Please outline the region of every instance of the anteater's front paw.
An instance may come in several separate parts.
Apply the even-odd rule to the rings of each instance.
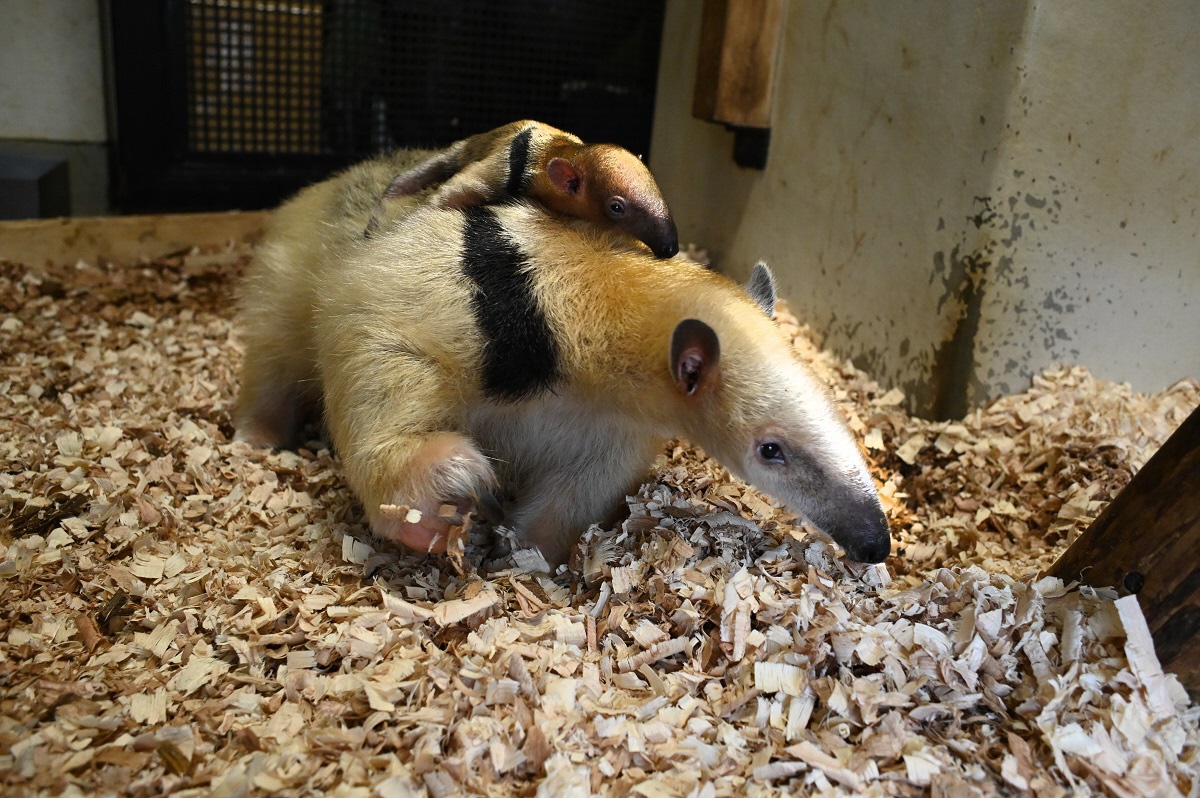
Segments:
[[[453,529],[461,526],[473,513],[496,522],[497,503],[493,497],[496,479],[489,461],[463,436],[445,432],[427,440],[410,463],[408,487],[394,491],[388,501],[367,509],[373,533],[421,552],[440,553],[445,551]]]

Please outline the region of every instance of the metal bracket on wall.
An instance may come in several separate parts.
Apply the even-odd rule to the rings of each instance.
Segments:
[[[734,132],[734,160],[741,167],[765,169],[769,148],[773,91],[782,37],[784,14],[784,0],[705,0],[701,29],[696,83],[693,98],[693,116],[706,121],[721,123]]]

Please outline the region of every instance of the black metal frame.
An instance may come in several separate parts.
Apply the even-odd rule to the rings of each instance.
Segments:
[[[114,132],[111,165],[114,207],[124,212],[193,211],[231,208],[252,209],[272,206],[285,196],[348,162],[347,157],[321,156],[198,154],[189,150],[187,126],[186,0],[108,0],[109,42],[107,49],[111,81],[109,112]]]
[[[299,188],[372,153],[363,140],[360,108],[353,133],[329,132],[330,146],[315,154],[220,153],[196,152],[189,147],[188,126],[187,0],[102,0],[105,21],[111,139],[112,202],[121,213],[269,208]],[[533,81],[543,77],[540,72],[478,52],[481,48],[452,38],[471,15],[507,8],[529,21],[538,9],[559,14],[563,24],[548,47],[574,48],[581,32],[570,24],[574,16],[597,13],[591,0],[536,0],[511,6],[476,0],[451,0],[436,4],[381,0],[381,13],[403,32],[402,20],[414,18],[433,24],[431,39],[398,45],[390,33],[382,37],[410,60],[385,67],[409,80],[391,98],[392,107],[410,112],[389,119],[390,132],[401,146],[438,146],[488,127],[531,115],[518,97],[508,109],[480,111],[446,93],[492,77],[488,72],[497,62],[511,84],[515,75]],[[562,92],[560,106],[538,112],[541,119],[577,133],[589,140],[614,141],[644,155],[648,149],[664,0],[638,0],[640,32],[633,38],[640,49],[631,59],[641,71],[636,92],[605,91],[602,78]],[[511,59],[512,45],[499,32],[496,38],[510,50],[504,58]],[[449,122],[453,116],[473,116],[457,127]],[[331,0],[326,13],[342,8]],[[560,57],[574,50],[560,49],[553,52]],[[455,102],[469,113],[455,114]],[[512,23],[512,29],[521,30],[520,17]]]

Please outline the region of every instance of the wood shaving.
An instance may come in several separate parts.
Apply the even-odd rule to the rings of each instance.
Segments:
[[[501,546],[479,527],[463,531],[452,556],[405,553],[370,537],[333,454],[317,441],[292,452],[268,452],[233,442],[229,417],[241,354],[231,323],[231,289],[248,253],[238,248],[177,254],[136,265],[0,263],[0,461],[0,783],[12,794],[49,795],[641,795],[1196,795],[1200,790],[1200,711],[1159,666],[1135,601],[1037,576],[1100,511],[1199,401],[1200,386],[1188,381],[1151,396],[1096,379],[1080,366],[1046,371],[1029,388],[951,423],[914,420],[903,408],[904,398],[829,355],[781,307],[779,321],[840,399],[871,458],[898,543],[884,566],[848,564],[832,544],[684,442],[670,444],[619,526],[586,533],[575,569],[549,574],[540,556]]]

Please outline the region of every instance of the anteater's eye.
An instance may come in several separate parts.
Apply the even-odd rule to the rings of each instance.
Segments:
[[[782,448],[778,443],[770,442],[759,444],[758,451],[759,455],[765,462],[772,463],[785,463],[786,461]]]
[[[608,203],[608,213],[611,217],[616,218],[623,216],[625,212],[625,202],[619,197],[612,197]]]

